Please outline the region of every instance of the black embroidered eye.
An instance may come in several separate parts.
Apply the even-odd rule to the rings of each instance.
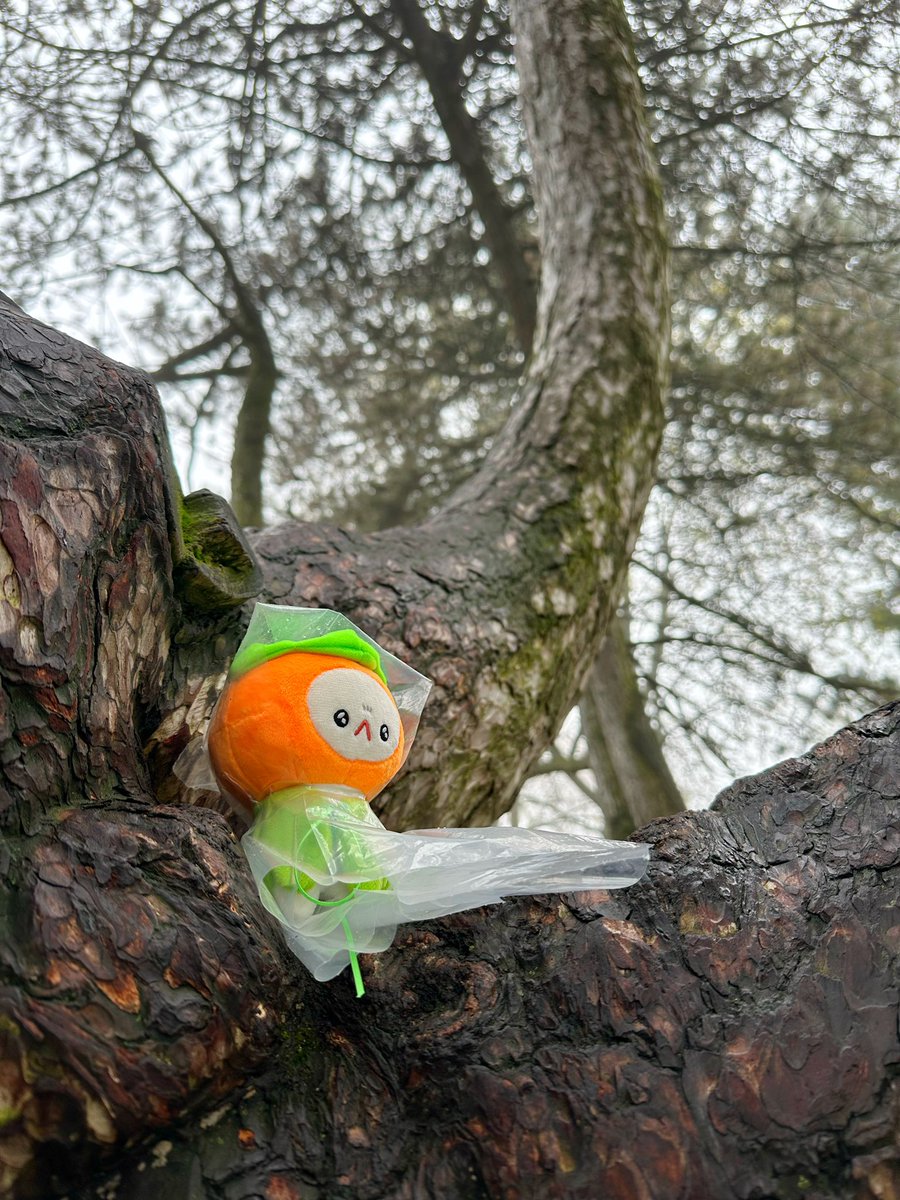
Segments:
[[[379,731],[381,740],[387,743],[390,737],[390,732],[388,727],[386,724],[382,724]]]
[[[344,709],[339,709],[333,713],[333,719],[336,725],[342,728],[347,726],[350,720],[349,713]]]

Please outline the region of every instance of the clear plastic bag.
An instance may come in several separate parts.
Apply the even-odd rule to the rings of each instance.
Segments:
[[[281,922],[288,945],[319,981],[330,979],[351,963],[351,953],[377,952],[390,946],[399,924],[425,920],[499,902],[509,896],[626,887],[645,873],[650,846],[511,827],[421,830],[397,833],[386,829],[364,801],[304,787],[279,796],[274,810],[265,806],[242,842],[265,907]]]
[[[291,949],[318,980],[328,980],[350,965],[359,995],[364,992],[357,954],[381,952],[392,943],[398,924],[425,920],[501,901],[509,896],[625,887],[642,877],[650,854],[646,845],[517,828],[437,829],[395,833],[384,828],[367,803],[404,764],[431,684],[337,612],[258,604],[232,666],[200,751],[190,746],[177,767],[185,783],[208,787],[211,779],[253,823],[241,840],[264,905],[278,920]]]

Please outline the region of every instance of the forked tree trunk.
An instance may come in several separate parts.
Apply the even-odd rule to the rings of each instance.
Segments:
[[[2,792],[0,859],[0,1185],[13,1197],[242,1198],[538,1196],[809,1195],[885,1197],[896,1183],[897,931],[896,721],[885,711],[799,762],[737,788],[716,813],[685,816],[648,829],[657,853],[648,880],[624,895],[521,902],[407,930],[394,950],[364,963],[367,997],[355,1002],[347,979],[317,986],[291,959],[258,902],[228,824],[208,808],[172,803],[171,761],[200,720],[247,617],[241,603],[259,587],[251,554],[228,511],[211,496],[182,497],[171,470],[158,401],[145,377],[3,306],[0,345],[0,627]],[[501,811],[573,700],[600,641],[636,530],[659,436],[665,331],[661,215],[624,16],[614,1],[526,3],[517,8],[519,57],[544,225],[544,276],[537,348],[517,413],[481,474],[423,528],[368,537],[290,525],[254,537],[268,599],[338,606],[439,682],[415,762],[388,803],[396,822],[487,821]]]

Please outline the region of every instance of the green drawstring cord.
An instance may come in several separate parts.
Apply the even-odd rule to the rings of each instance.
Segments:
[[[266,881],[273,874],[281,886],[290,886],[318,907],[335,908],[350,903],[359,888],[367,890],[376,882],[383,887],[387,881],[369,881],[348,885],[350,889],[348,895],[338,900],[330,901],[321,900],[306,890],[303,879],[311,886],[315,883],[310,876],[304,874],[293,864],[288,868],[286,863],[284,867],[275,868],[267,874]],[[355,950],[352,933],[348,919],[344,916],[341,925],[344,931],[351,969],[355,985],[357,999],[366,994],[357,954]],[[310,837],[317,838],[320,822],[313,820],[298,843],[294,845],[292,853],[284,852],[286,857],[301,858],[304,845]],[[290,885],[277,877],[285,869],[290,871]],[[330,841],[329,833],[326,828],[323,839]],[[280,833],[279,840],[272,843],[275,849],[279,849]]]
[[[365,993],[365,988],[363,982],[357,954],[354,949],[352,935],[348,920],[345,917],[342,921],[342,926],[345,932],[351,968],[356,990],[356,997],[361,998]]]
[[[365,993],[365,989],[349,923],[346,917],[340,921],[345,934],[350,962],[351,970],[355,985],[357,998],[361,998]],[[293,867],[294,885],[301,894],[318,906],[330,908],[338,907],[346,904],[353,899],[359,886],[358,884],[352,885],[348,895],[338,900],[332,901],[324,901],[308,893],[300,881],[301,873]]]

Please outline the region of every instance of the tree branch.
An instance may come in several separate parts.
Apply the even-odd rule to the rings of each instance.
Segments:
[[[155,382],[166,382],[185,377],[177,372],[177,368],[209,353],[224,345],[230,344],[238,336],[239,330],[233,325],[228,325],[201,342],[191,347],[187,347],[162,363],[151,375]]]
[[[416,60],[428,84],[436,111],[456,162],[471,192],[476,209],[485,227],[485,238],[503,287],[505,302],[513,321],[520,346],[526,355],[530,352],[535,328],[536,288],[515,229],[515,215],[503,199],[488,161],[481,129],[466,107],[461,72],[462,62],[469,51],[466,37],[459,43],[449,34],[435,30],[426,19],[417,0],[391,0],[391,4],[414,48]],[[476,29],[481,18],[477,7],[470,19]]]
[[[239,316],[236,323],[250,357],[245,390],[235,429],[231,477],[232,506],[241,525],[261,525],[263,517],[262,480],[266,441],[270,432],[271,408],[278,376],[274,353],[256,297],[240,275],[232,253],[213,223],[204,216],[168,176],[156,159],[148,139],[135,133],[136,142],[153,170],[209,239],[219,256],[234,294]]]
[[[639,562],[640,567],[662,582],[669,593],[687,604],[720,618],[744,632],[769,651],[772,656],[766,661],[779,663],[784,668],[814,677],[836,690],[857,692],[875,703],[892,699],[897,693],[897,684],[889,679],[875,680],[860,676],[822,671],[816,668],[808,656],[776,637],[772,631],[762,628],[749,618],[722,605],[690,595],[678,586],[669,574],[656,568],[645,562]]]

